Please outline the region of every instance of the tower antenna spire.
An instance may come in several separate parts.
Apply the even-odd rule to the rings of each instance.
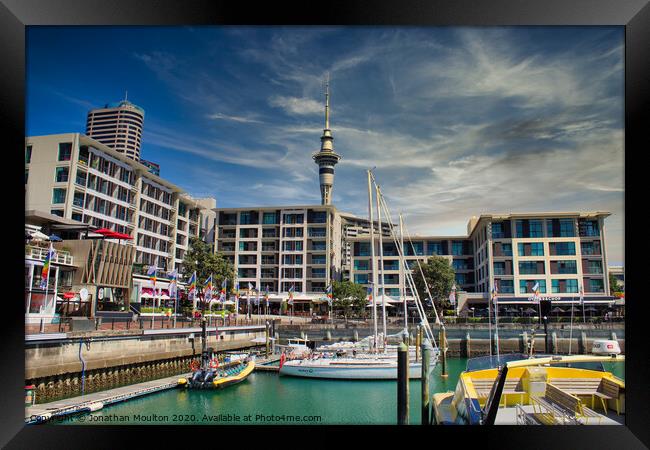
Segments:
[[[330,129],[329,122],[329,83],[330,79],[329,72],[326,73],[325,84],[325,98],[326,102],[325,107],[325,129],[328,130]]]
[[[325,127],[321,139],[321,150],[312,155],[315,162],[319,167],[319,177],[321,192],[321,204],[326,205],[330,205],[331,203],[334,178],[334,167],[342,157],[334,151],[332,131],[330,130],[329,91],[329,80],[330,82],[329,72],[327,72],[324,82],[325,100]]]

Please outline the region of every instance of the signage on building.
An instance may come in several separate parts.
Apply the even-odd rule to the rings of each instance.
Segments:
[[[527,298],[530,301],[559,301],[562,299],[559,297],[554,297],[540,296],[538,297],[532,296]]]

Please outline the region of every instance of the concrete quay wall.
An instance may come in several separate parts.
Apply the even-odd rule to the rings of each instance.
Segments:
[[[26,385],[36,385],[36,403],[42,403],[72,396],[81,395],[82,385],[85,394],[135,383],[143,382],[188,372],[190,362],[200,356],[202,343],[200,333],[194,333],[193,339],[188,335],[157,336],[128,333],[93,333],[78,333],[63,342],[51,343],[43,342],[27,344],[25,351],[25,375]],[[252,339],[264,337],[265,333],[259,329],[233,332],[220,332],[218,336],[208,335],[207,346],[218,352],[245,349],[258,345],[251,342]]]

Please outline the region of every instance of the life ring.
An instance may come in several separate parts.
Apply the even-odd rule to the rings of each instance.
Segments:
[[[190,368],[193,372],[198,370],[200,366],[199,362],[196,360],[192,360],[190,363]]]
[[[218,368],[219,364],[218,359],[214,358],[210,361],[209,366],[210,369],[214,369]]]

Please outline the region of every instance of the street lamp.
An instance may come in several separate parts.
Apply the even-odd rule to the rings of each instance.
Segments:
[[[473,307],[469,309],[472,311],[472,316],[474,319],[475,308]]]

